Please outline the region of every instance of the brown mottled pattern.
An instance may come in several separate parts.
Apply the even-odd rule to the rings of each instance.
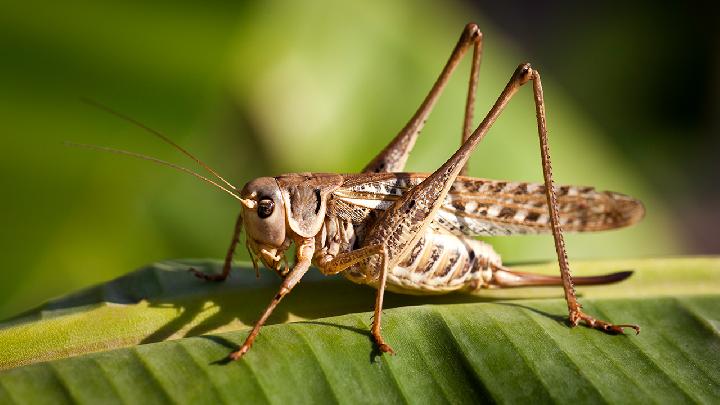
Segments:
[[[475,254],[471,252],[467,257],[463,256],[459,257],[459,270],[455,272],[453,278],[457,280],[464,280],[465,276],[470,272],[472,268],[472,264],[475,259]]]
[[[530,212],[526,215],[525,220],[529,222],[536,222],[539,218],[541,214],[539,214],[541,213],[536,211],[534,212]]]
[[[500,212],[501,213],[497,214],[497,218],[502,219],[508,219],[513,218],[516,212],[516,209],[509,207],[503,207]]]
[[[500,264],[500,259],[490,246],[466,237],[477,235],[501,235],[550,233],[550,226],[544,185],[535,183],[515,182],[459,177],[454,183],[429,227],[424,232],[422,241],[414,242],[405,238],[422,220],[422,209],[432,202],[423,197],[409,202],[398,213],[412,217],[409,221],[388,231],[387,240],[398,251],[407,252],[401,263],[389,271],[388,284],[391,290],[435,292],[484,287],[491,274],[489,263]],[[328,212],[354,224],[360,240],[365,237],[362,228],[378,219],[386,208],[426,177],[422,174],[406,173],[346,174],[344,184],[332,194]],[[592,187],[561,185],[556,187],[559,205],[560,223],[564,231],[597,231],[630,225],[642,218],[645,209],[638,200],[618,193],[598,191]],[[372,285],[375,272],[356,267],[344,274],[353,281]],[[409,242],[414,244],[408,253]]]
[[[329,214],[338,216],[340,218],[346,221],[354,223],[362,223],[367,220],[371,213],[372,209],[358,206],[339,199],[333,199],[328,206],[328,210]]]
[[[429,250],[429,255],[425,255],[413,272],[421,274],[426,274],[432,272],[435,268],[439,261],[444,250],[444,246],[436,244],[432,244]]]
[[[487,287],[492,277],[492,271],[487,271],[490,262],[498,266],[502,264],[499,256],[494,252],[490,246],[480,241],[472,240],[463,241],[451,235],[443,234],[434,234],[432,238],[426,240],[425,255],[426,259],[414,267],[405,268],[398,266],[390,270],[388,277],[388,289],[398,292],[411,293],[442,293],[460,290],[472,290]],[[443,245],[442,254],[436,258],[429,252],[436,252],[435,245]]]
[[[544,185],[534,183],[498,181],[460,177],[453,184],[449,194],[434,221],[443,225],[445,229],[457,235],[501,235],[546,233],[551,232]],[[642,218],[645,210],[639,201],[618,193],[597,191],[593,187],[561,185],[556,187],[558,198],[561,225],[564,231],[574,232],[597,231],[628,226]],[[337,192],[339,197],[365,198],[369,200],[395,201],[401,193],[425,179],[423,174],[393,173],[370,175],[349,175],[345,183]]]
[[[424,240],[423,259],[414,267],[405,267],[399,266],[391,270],[388,278],[389,288],[396,291],[420,290],[424,292],[445,292],[463,289],[470,290],[486,287],[491,277],[491,272],[486,271],[490,263],[501,266],[501,259],[494,251],[491,246],[481,241],[458,238],[452,235],[432,232],[425,235]]]
[[[481,241],[460,238],[428,228],[425,234],[416,244],[401,264],[389,270],[387,288],[392,291],[407,293],[443,293],[462,289],[469,290],[486,287],[492,274],[487,272],[489,262],[498,266],[502,265],[500,257],[493,251],[491,246]],[[378,273],[376,269],[367,267],[372,265],[369,261],[351,267],[342,274],[351,281],[362,284],[376,285]],[[340,232],[344,229],[347,233],[348,224],[338,218],[338,226],[325,228],[327,232]],[[340,252],[353,250],[352,243],[341,243]],[[326,244],[333,240],[343,240],[336,235],[328,235],[322,239]],[[319,252],[328,246],[318,246]]]
[[[458,262],[460,258],[460,253],[456,250],[449,250],[445,256],[445,260],[438,265],[436,271],[434,272],[434,276],[439,278],[443,278],[448,275],[451,271],[456,270],[455,267]]]
[[[420,257],[421,259],[421,254],[426,246],[424,238],[421,238],[413,248],[406,258],[398,266],[405,267],[416,266],[419,261]]]

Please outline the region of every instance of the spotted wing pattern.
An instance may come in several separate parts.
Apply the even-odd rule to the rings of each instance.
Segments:
[[[467,177],[459,177],[453,185],[432,225],[457,235],[470,236],[480,236],[547,233],[551,231],[544,184],[502,181]],[[621,228],[638,222],[644,215],[644,208],[641,201],[619,193],[596,190],[592,187],[556,185],[560,217],[560,224],[564,232],[587,232]],[[386,209],[405,191],[421,182],[427,175],[412,173],[381,173],[377,174],[345,174],[345,182],[333,193],[334,209],[340,216],[355,223],[363,223],[373,211]]]

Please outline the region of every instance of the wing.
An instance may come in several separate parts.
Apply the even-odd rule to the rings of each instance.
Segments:
[[[501,181],[458,176],[432,225],[458,235],[471,236],[480,236],[547,233],[551,231],[544,184]],[[644,207],[639,200],[619,193],[596,190],[592,187],[556,185],[560,216],[560,224],[564,232],[591,232],[625,227],[638,222],[644,215]],[[427,175],[412,173],[381,173],[377,174],[345,174],[345,181],[333,194],[335,212],[342,217],[357,223],[362,222],[374,211],[387,209],[405,191],[421,182]]]

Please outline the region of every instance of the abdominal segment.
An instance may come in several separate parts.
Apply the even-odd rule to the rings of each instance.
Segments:
[[[479,240],[460,238],[454,235],[434,232],[429,228],[404,259],[388,273],[386,288],[390,291],[407,294],[439,294],[462,290],[470,291],[487,287],[492,278],[494,269],[501,266],[501,258],[490,245]],[[377,278],[367,276],[378,273],[372,269],[366,269],[358,265],[343,274],[352,281],[373,286],[377,285]]]

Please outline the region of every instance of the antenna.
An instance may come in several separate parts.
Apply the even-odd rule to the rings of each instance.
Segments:
[[[226,180],[208,165],[177,144],[168,137],[160,132],[149,127],[132,118],[114,110],[113,109],[94,100],[87,98],[81,98],[82,102],[106,112],[114,116],[132,124],[146,131],[162,140],[193,160],[226,185],[233,190],[236,190],[236,187]],[[150,159],[158,163],[156,158],[150,158]]]
[[[191,170],[181,166],[159,159],[145,155],[129,151],[107,147],[94,145],[74,143],[66,141],[63,143],[67,146],[90,149],[105,152],[129,156],[135,158],[149,161],[158,164],[166,166],[191,175],[216,187],[230,195],[234,198],[242,202],[244,200],[233,192],[214,181]],[[237,188],[231,186],[235,190]]]

